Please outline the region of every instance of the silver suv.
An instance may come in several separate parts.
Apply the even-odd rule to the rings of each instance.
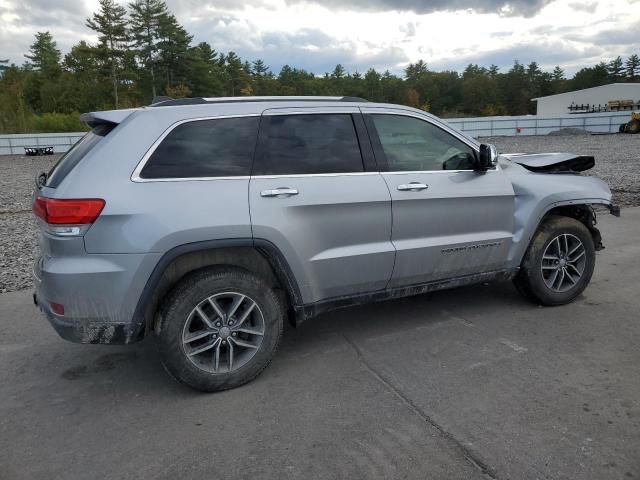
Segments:
[[[228,389],[252,380],[267,366],[278,345],[286,316],[295,323],[332,309],[491,280],[513,279],[519,291],[545,306],[569,303],[587,287],[594,269],[595,251],[602,247],[592,205],[601,203],[617,214],[608,186],[598,179],[577,173],[593,166],[594,158],[567,154],[497,156],[493,146],[482,145],[429,114],[404,106],[371,103],[351,97],[243,98],[161,100],[146,108],[88,113],[81,117],[92,129],[49,172],[38,177],[33,209],[41,224],[41,255],[34,268],[36,291],[34,299],[61,337],[79,343],[127,344],[155,332],[166,369],[178,380],[203,392]]]

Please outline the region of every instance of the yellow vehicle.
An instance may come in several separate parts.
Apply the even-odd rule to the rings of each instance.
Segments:
[[[620,125],[619,132],[622,133],[626,133],[635,134],[640,133],[640,112],[631,112],[631,119],[628,123]]]

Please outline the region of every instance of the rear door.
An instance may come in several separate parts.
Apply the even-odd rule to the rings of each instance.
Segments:
[[[507,253],[512,242],[514,195],[511,183],[498,167],[480,174],[472,169],[476,153],[474,144],[446,127],[430,119],[407,111],[370,108],[362,108],[377,160],[385,171],[383,175],[392,196],[393,228],[393,243],[397,251],[395,266],[390,287],[423,283],[449,278],[499,270],[506,267]]]
[[[390,195],[384,180],[375,168],[365,169],[365,161],[372,162],[373,157],[362,119],[357,108],[343,107],[303,109],[276,109],[264,111],[249,189],[250,211],[254,238],[272,243],[282,252],[296,276],[305,303],[383,289],[391,277],[394,260],[394,249],[391,242],[391,208]]]

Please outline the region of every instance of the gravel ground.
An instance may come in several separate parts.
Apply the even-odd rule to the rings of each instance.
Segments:
[[[33,188],[35,175],[43,170],[47,171],[60,156],[32,157],[15,155],[0,157],[0,293],[22,289],[31,287],[31,270],[36,248],[36,224],[30,213],[31,195]],[[615,201],[622,206],[640,206],[640,135],[599,135],[587,136],[562,135],[558,136],[485,137],[481,141],[495,144],[500,152],[514,153],[519,152],[535,153],[540,152],[571,152],[596,156],[596,166],[589,173],[608,182],[614,194]]]
[[[34,186],[34,179],[37,173],[49,170],[59,156],[28,157],[19,155],[0,156],[0,293],[28,288],[32,286],[31,271],[37,248],[36,221],[31,214],[31,197]]]
[[[595,156],[596,166],[587,173],[600,178],[608,183],[613,193],[614,199],[620,206],[640,206],[640,135],[613,134],[615,135],[578,135],[499,137],[483,138],[478,140],[483,142],[495,144],[500,153],[523,153],[568,152]]]
[[[36,174],[45,171],[49,171],[53,165],[60,157],[60,155],[33,157],[28,157],[20,155],[0,155],[0,213],[30,210],[31,206],[31,197],[34,187],[34,181]]]

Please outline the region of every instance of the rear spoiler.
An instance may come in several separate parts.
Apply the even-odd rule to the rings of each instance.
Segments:
[[[92,128],[100,124],[111,124],[116,125],[122,122],[130,115],[140,109],[134,108],[130,109],[114,110],[85,113],[80,116],[80,120],[88,125]]]

